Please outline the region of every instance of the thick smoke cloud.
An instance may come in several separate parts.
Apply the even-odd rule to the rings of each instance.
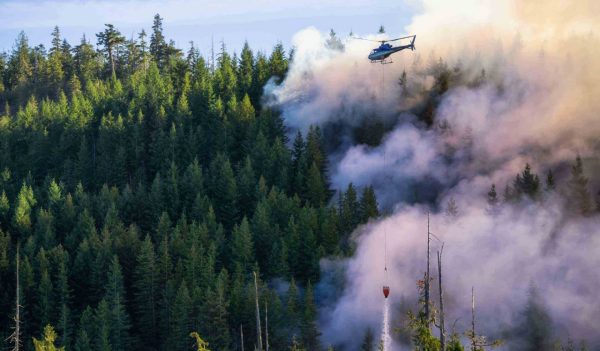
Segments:
[[[445,242],[444,253],[444,271],[447,321],[458,319],[456,326],[458,331],[468,330],[470,321],[470,294],[472,285],[476,288],[478,331],[500,338],[517,318],[526,301],[528,290],[532,283],[540,290],[551,317],[557,324],[557,335],[566,336],[566,330],[572,338],[597,338],[600,307],[597,296],[600,280],[596,270],[599,263],[600,238],[597,218],[563,222],[561,205],[541,206],[508,207],[495,217],[486,213],[484,204],[475,201],[470,203],[459,202],[461,215],[455,220],[450,220],[441,214],[431,216],[432,232]],[[350,280],[346,291],[333,310],[323,317],[324,333],[330,343],[349,346],[359,343],[366,326],[378,329],[382,306],[381,287],[384,283],[382,245],[386,233],[388,238],[390,299],[393,305],[399,306],[408,301],[412,309],[416,300],[416,279],[422,278],[425,266],[427,214],[425,208],[407,207],[397,211],[394,216],[373,225],[359,238],[357,254],[348,262],[347,276]],[[558,238],[551,253],[546,253],[544,249],[553,236]],[[433,251],[439,249],[439,244],[433,243]]]
[[[457,331],[465,331],[469,315],[471,285],[477,290],[479,330],[486,335],[503,336],[518,317],[532,284],[537,287],[553,321],[556,337],[586,338],[593,345],[599,345],[600,304],[597,297],[600,286],[600,278],[596,271],[600,261],[600,221],[597,215],[587,218],[572,216],[561,195],[570,165],[578,154],[583,157],[588,177],[598,173],[600,110],[600,9],[597,1],[583,0],[575,4],[557,0],[541,1],[465,1],[461,3],[425,0],[422,14],[415,16],[405,32],[417,34],[417,51],[396,53],[393,65],[371,65],[365,57],[373,46],[366,41],[346,40],[344,52],[326,47],[326,36],[311,28],[301,32],[294,38],[296,53],[288,78],[280,87],[270,86],[270,94],[290,125],[303,131],[311,124],[327,125],[334,123],[355,127],[374,116],[383,117],[391,127],[378,146],[357,145],[350,136],[333,154],[331,169],[334,188],[343,188],[350,182],[359,185],[375,185],[381,203],[395,210],[392,216],[356,231],[357,250],[354,257],[338,264],[345,268],[346,285],[341,297],[322,311],[323,341],[355,349],[366,327],[378,330],[382,309],[383,261],[384,237],[387,232],[392,306],[398,323],[401,308],[416,308],[416,280],[424,276],[427,208],[432,209],[432,231],[445,242],[444,259],[448,318],[457,321]],[[560,175],[563,188],[541,201],[505,204],[499,213],[491,214],[486,209],[485,195],[494,182],[499,193],[528,162],[542,176],[547,169],[567,170]],[[437,97],[434,126],[426,127],[416,116],[429,99],[441,58],[452,74],[450,88]],[[459,206],[459,216],[451,219],[438,210],[452,197]],[[434,188],[433,196],[415,197],[415,192]],[[404,70],[408,76],[404,88],[397,82]],[[597,184],[591,184],[592,193],[597,192]]]

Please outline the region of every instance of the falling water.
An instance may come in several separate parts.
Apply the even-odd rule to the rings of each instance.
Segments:
[[[384,308],[383,313],[382,328],[380,344],[381,348],[380,349],[384,351],[391,351],[391,338],[389,332],[389,301],[386,297],[384,300]]]

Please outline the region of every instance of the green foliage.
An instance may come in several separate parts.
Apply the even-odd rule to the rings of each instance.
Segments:
[[[317,302],[308,284],[319,282],[319,260],[326,255],[345,255],[350,233],[360,224],[380,215],[373,187],[353,188],[347,196],[346,210],[332,204],[327,154],[319,127],[310,127],[305,136],[299,132],[292,148],[288,148],[287,131],[281,112],[262,105],[263,88],[271,78],[278,85],[285,79],[292,55],[279,43],[270,53],[255,52],[246,43],[238,59],[222,46],[214,69],[194,46],[185,57],[164,35],[163,19],[157,13],[148,39],[144,31],[136,38],[126,39],[114,25],[108,24],[96,35],[98,50],[85,36],[72,47],[62,36],[58,27],[53,30],[48,53],[41,46],[30,47],[26,34],[20,33],[11,53],[0,56],[0,104],[5,105],[0,125],[0,281],[0,307],[12,308],[15,266],[10,263],[19,242],[22,248],[20,271],[24,305],[23,338],[30,341],[34,331],[51,322],[61,335],[55,342],[70,350],[186,350],[189,346],[189,331],[199,330],[216,350],[237,350],[239,324],[252,331],[254,304],[250,271],[257,270],[267,282],[277,278],[292,282],[287,295],[268,284],[261,286],[261,301],[269,304],[269,333],[273,349],[288,348],[294,334],[303,340],[295,348],[318,349]],[[0,315],[0,330],[9,330],[11,320]],[[254,335],[247,334],[245,347],[250,349]],[[339,50],[337,39],[331,42]]]
[[[33,190],[31,186],[23,183],[18,195],[16,202],[16,206],[14,214],[13,222],[16,228],[23,238],[30,233],[32,226],[32,222],[31,215],[33,207],[37,202],[34,196]]]
[[[409,312],[408,316],[409,318],[408,327],[411,332],[411,337],[413,344],[416,348],[416,350],[423,351],[439,351],[441,347],[440,342],[432,333],[428,323],[425,319],[420,316],[416,316]]]
[[[64,351],[65,347],[55,347],[54,343],[57,337],[57,335],[52,326],[48,324],[44,329],[43,333],[42,340],[39,340],[33,337],[33,342],[35,351]]]
[[[552,345],[552,321],[537,290],[533,287],[530,287],[529,296],[520,316],[520,320],[516,324],[515,329],[513,333],[516,337],[520,349],[525,350],[542,350],[551,349]]]
[[[360,350],[363,351],[374,351],[374,338],[373,331],[369,328],[368,328],[365,334]]]
[[[208,348],[208,342],[204,341],[197,332],[191,332],[190,335],[190,337],[194,338],[196,343],[197,351],[210,351]]]

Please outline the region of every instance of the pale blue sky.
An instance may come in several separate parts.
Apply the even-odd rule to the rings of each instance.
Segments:
[[[253,1],[235,0],[207,1],[175,0],[49,0],[42,1],[28,0],[0,0],[0,51],[10,51],[20,30],[25,30],[32,46],[41,43],[48,47],[52,30],[55,24],[59,26],[64,37],[73,45],[78,43],[83,33],[95,44],[96,40],[95,34],[103,29],[104,23],[112,23],[127,37],[136,36],[143,27],[149,32],[154,14],[159,12],[164,19],[163,27],[167,37],[175,40],[178,47],[187,49],[192,39],[205,56],[209,50],[213,36],[216,48],[223,39],[229,51],[239,52],[246,38],[253,49],[268,50],[280,40],[288,49],[293,34],[306,27],[313,26],[322,31],[327,31],[332,28],[341,35],[347,35],[352,29],[355,34],[375,33],[381,23],[390,35],[402,34],[412,15],[421,9],[418,1],[412,0],[320,0],[291,1],[287,0],[257,0]]]

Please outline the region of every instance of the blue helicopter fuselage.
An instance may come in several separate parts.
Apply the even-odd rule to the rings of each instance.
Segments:
[[[399,46],[395,47],[390,44],[386,43],[381,44],[379,47],[374,49],[368,56],[369,60],[374,61],[383,61],[392,54],[401,50],[410,48],[414,50],[414,40],[412,44]]]

